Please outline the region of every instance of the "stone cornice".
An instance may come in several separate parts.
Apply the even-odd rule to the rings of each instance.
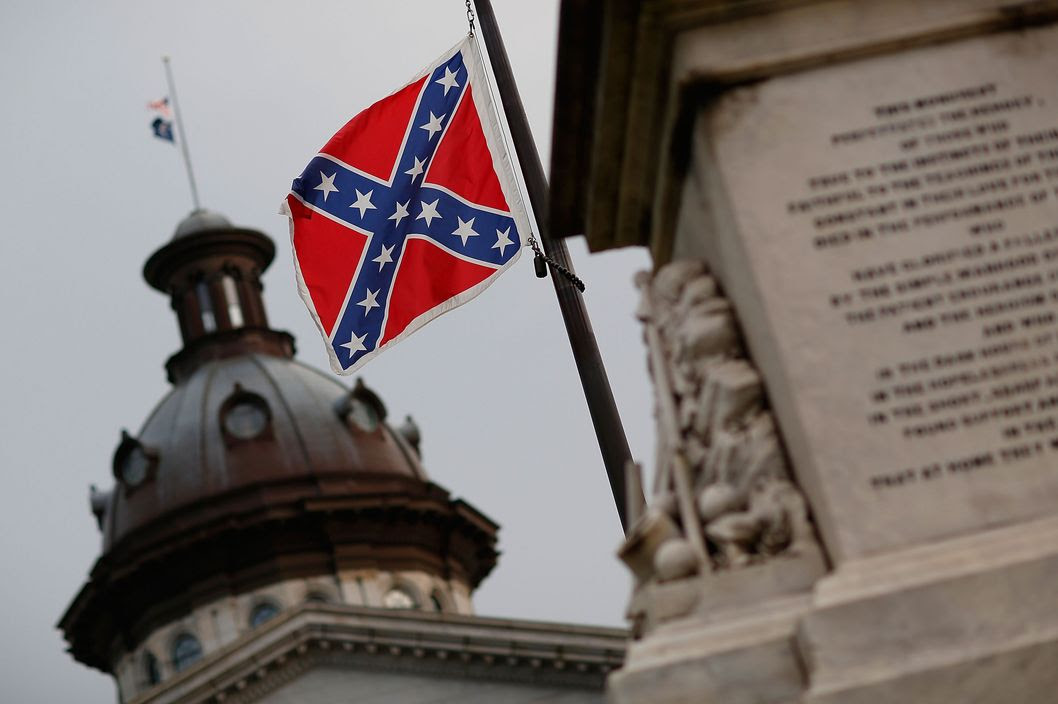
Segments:
[[[602,690],[606,674],[622,664],[628,633],[622,629],[406,611],[392,611],[328,604],[304,604],[206,657],[203,661],[132,700],[127,704],[181,704],[222,702],[236,704],[253,701],[318,665],[423,673],[466,679],[495,680]]]

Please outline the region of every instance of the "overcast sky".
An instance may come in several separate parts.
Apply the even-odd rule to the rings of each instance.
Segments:
[[[141,266],[192,207],[177,149],[150,136],[147,101],[167,94],[160,55],[171,54],[202,200],[240,225],[260,229],[275,239],[279,254],[264,280],[271,323],[296,335],[301,360],[327,370],[323,343],[295,291],[286,221],[275,213],[291,182],[332,133],[359,110],[402,85],[467,31],[461,0],[381,2],[145,1],[4,0],[0,5],[0,190],[5,202],[0,262],[0,303],[4,308],[0,459],[4,481],[0,514],[0,595],[5,633],[0,650],[0,688],[4,702],[113,702],[115,694],[109,679],[70,660],[55,624],[98,556],[99,537],[87,505],[88,484],[111,485],[110,460],[123,426],[135,431],[168,388],[162,363],[180,344],[169,302],[142,282]],[[531,257],[526,256],[479,299],[435,321],[364,367],[362,376],[384,399],[394,420],[412,413],[423,430],[424,462],[433,479],[501,523],[499,565],[475,596],[481,614],[619,625],[630,581],[613,554],[621,534],[551,284],[534,278]],[[589,256],[579,239],[570,245],[635,457],[652,458],[651,401],[640,331],[634,320],[633,272],[649,265],[642,249]],[[550,137],[558,2],[493,0],[545,165]]]

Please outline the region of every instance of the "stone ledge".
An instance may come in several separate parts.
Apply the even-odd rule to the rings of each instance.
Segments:
[[[949,663],[926,670],[905,672],[898,678],[890,678],[811,689],[799,704],[941,704],[971,702],[978,704],[1051,704],[1058,689],[1058,640],[1045,643],[1036,643],[989,654],[975,659]]]
[[[1058,519],[1045,519],[843,565],[839,571],[818,584],[814,608],[799,624],[797,637],[811,683],[807,701],[876,702],[866,692],[886,690],[887,701],[939,702],[943,699],[919,699],[920,687],[944,695],[943,702],[1002,700],[978,699],[976,677],[957,678],[950,674],[977,665],[990,668],[996,678],[1013,683],[1045,653],[1058,653],[1058,613],[1054,597],[1058,577]],[[1037,692],[1054,692],[1054,686],[1043,687],[1049,676],[1058,679],[1052,658],[1052,674],[1040,673]],[[849,699],[838,697],[836,692],[846,692]]]
[[[685,620],[662,628],[641,641],[630,644],[626,666],[611,675],[608,681],[609,700],[613,704],[648,702],[652,704],[675,704],[683,702],[726,704],[794,704],[804,689],[804,679],[794,635],[798,619],[811,607],[810,596],[803,595],[774,599],[757,605],[738,619],[720,623],[709,623],[702,617]]]
[[[816,607],[821,608],[923,585],[945,579],[952,579],[989,569],[998,569],[1044,555],[1050,555],[1058,544],[1058,515],[965,535],[843,564],[836,572],[820,580],[816,587]]]

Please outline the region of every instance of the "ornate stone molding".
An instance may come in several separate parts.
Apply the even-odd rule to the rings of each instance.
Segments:
[[[255,701],[312,668],[327,665],[340,668],[430,674],[476,680],[489,680],[601,690],[605,676],[622,663],[627,632],[621,629],[556,624],[421,612],[380,610],[332,604],[307,604],[279,617],[208,657],[204,661],[131,700],[129,704],[242,704]]]
[[[620,554],[636,575],[640,587],[759,566],[772,560],[807,556],[818,562],[821,554],[801,492],[792,479],[774,420],[767,406],[761,377],[745,354],[733,311],[701,261],[680,261],[666,265],[653,276],[644,271],[636,277],[643,296],[637,315],[644,323],[649,352],[649,364],[657,395],[658,446],[657,467],[652,501],[635,523]],[[667,618],[692,610],[695,601],[686,595],[665,606]],[[667,620],[654,612],[651,623]]]

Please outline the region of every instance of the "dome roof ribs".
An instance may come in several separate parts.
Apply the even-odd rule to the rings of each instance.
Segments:
[[[209,365],[203,369],[205,375],[204,388],[198,404],[199,424],[201,428],[208,428],[212,421],[210,417],[210,390],[220,365]],[[203,477],[208,473],[211,456],[209,439],[209,434],[204,432],[199,434],[198,440],[200,461],[199,465],[206,471],[202,472]],[[222,475],[227,475],[224,459],[227,453],[216,453],[221,459],[218,469]]]
[[[279,384],[275,376],[270,373],[267,366],[258,354],[252,354],[247,356],[272,387],[289,422],[296,438],[309,473],[315,473],[316,469],[313,463],[312,454],[302,432],[298,417],[290,406],[283,388]]]

